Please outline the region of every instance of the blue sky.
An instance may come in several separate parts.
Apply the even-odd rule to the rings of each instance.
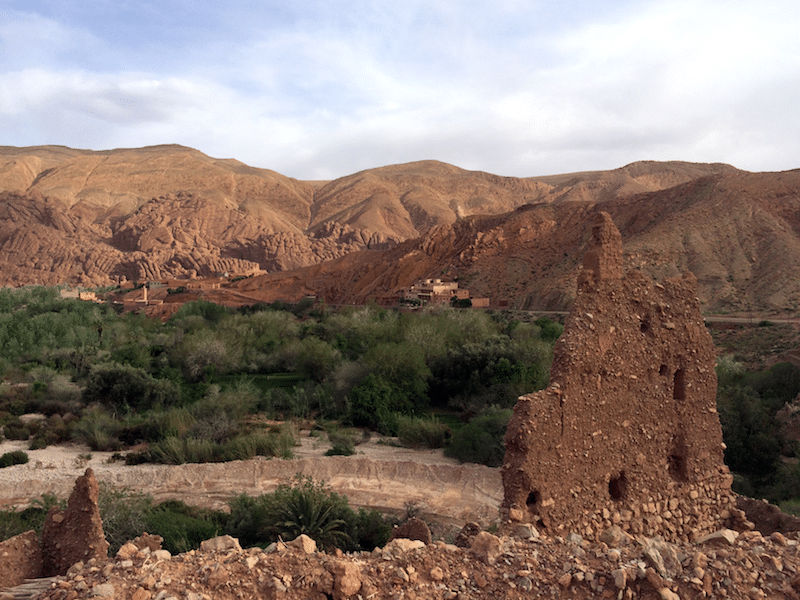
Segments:
[[[641,159],[727,162],[751,171],[800,168],[800,4],[794,0],[522,1],[257,1],[0,0],[0,145],[58,144],[96,149],[180,142],[217,157],[231,157],[300,178],[330,178],[385,164],[430,158],[501,174],[523,176],[615,167]]]

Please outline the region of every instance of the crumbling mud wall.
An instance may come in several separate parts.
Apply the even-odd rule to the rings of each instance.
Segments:
[[[42,570],[42,558],[39,540],[35,531],[31,530],[0,542],[0,587],[19,585],[29,578],[39,577]]]
[[[76,562],[81,561],[85,562],[93,558],[102,561],[106,560],[109,545],[105,538],[98,505],[99,487],[92,469],[87,469],[84,475],[76,480],[74,489],[69,498],[66,510],[50,509],[43,527],[42,540],[43,574],[47,576],[62,575]]]
[[[577,296],[563,333],[555,348],[550,387],[545,390],[519,398],[506,434],[506,455],[503,468],[504,508],[511,520],[534,522],[555,533],[572,531],[593,538],[613,523],[634,534],[661,535],[670,540],[689,540],[711,532],[738,513],[730,487],[732,479],[724,464],[721,429],[716,409],[715,354],[712,341],[704,325],[696,295],[696,281],[692,275],[657,283],[638,271],[623,273],[621,236],[607,213],[599,213],[594,221],[590,248],[585,256]]]

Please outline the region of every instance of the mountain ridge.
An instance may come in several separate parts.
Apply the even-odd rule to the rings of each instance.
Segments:
[[[800,170],[771,173],[750,173],[722,163],[637,161],[616,169],[518,178],[465,169],[432,159],[367,169],[329,181],[303,181],[229,159],[212,158],[195,149],[173,144],[141,148],[94,151],[55,146],[0,148],[0,254],[4,285],[64,283],[93,286],[133,280],[201,277],[223,272],[268,275],[271,284],[286,280],[279,274],[339,259],[332,267],[312,268],[308,276],[321,279],[354,278],[349,269],[373,274],[372,284],[354,282],[360,293],[337,290],[336,283],[304,286],[311,292],[327,289],[332,299],[361,298],[372,288],[375,295],[390,295],[411,276],[461,272],[465,281],[479,293],[524,306],[537,303],[560,308],[569,302],[583,217],[601,205],[619,220],[631,256],[661,276],[688,269],[696,272],[708,306],[762,305],[773,310],[791,310],[796,295],[794,283],[800,233]],[[372,265],[355,266],[361,258],[342,258],[357,251],[368,251]],[[710,236],[698,229],[698,222],[708,227]],[[307,277],[303,270],[289,278]]]

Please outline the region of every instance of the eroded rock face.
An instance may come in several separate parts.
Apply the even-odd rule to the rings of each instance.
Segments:
[[[42,569],[42,557],[38,537],[35,531],[31,530],[8,539],[0,543],[0,587],[13,586],[23,583],[25,579],[39,577]]]
[[[52,509],[47,515],[42,534],[43,574],[47,576],[62,575],[77,561],[87,561],[93,558],[106,561],[109,545],[105,538],[98,506],[99,487],[92,469],[87,469],[84,475],[78,478],[69,499],[66,511]]]
[[[534,522],[553,532],[575,531],[592,538],[613,524],[633,534],[660,535],[670,540],[695,538],[720,528],[722,521],[737,512],[730,489],[731,477],[723,462],[722,435],[715,404],[716,382],[714,349],[700,312],[695,279],[692,275],[657,283],[638,271],[623,273],[621,238],[608,213],[599,213],[594,221],[590,248],[585,257],[576,300],[555,350],[549,388],[520,398],[508,427],[503,475],[505,508],[512,519]]]

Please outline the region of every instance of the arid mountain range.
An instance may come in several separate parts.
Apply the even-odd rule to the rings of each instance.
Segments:
[[[568,307],[588,233],[587,217],[600,209],[610,212],[623,235],[628,266],[640,267],[661,279],[687,269],[696,274],[705,309],[777,313],[796,312],[800,304],[800,170],[775,173],[748,173],[727,165],[674,162],[637,162],[615,170],[526,178],[502,177],[429,160],[371,169],[331,181],[301,181],[232,160],[213,159],[193,149],[172,145],[96,152],[58,147],[0,148],[0,261],[3,285],[68,283],[95,286],[127,281],[211,276],[219,272],[256,275],[237,283],[237,294],[267,300],[316,294],[331,302],[360,302],[387,296],[423,277],[456,278],[475,294],[519,308],[558,309]]]

